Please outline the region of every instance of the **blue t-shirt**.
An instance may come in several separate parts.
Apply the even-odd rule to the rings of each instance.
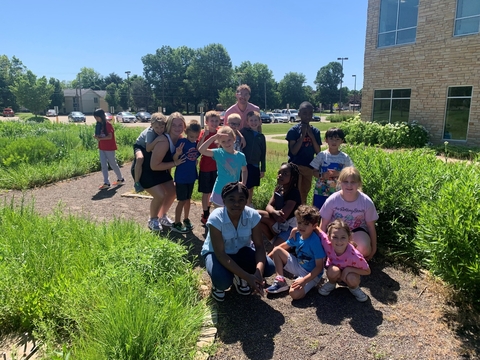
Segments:
[[[290,148],[288,153],[289,161],[298,165],[306,166],[310,167],[310,162],[314,159],[315,151],[312,144],[312,139],[307,135],[305,135],[302,145],[297,154],[293,155],[290,151]],[[289,143],[292,140],[296,140],[300,138],[302,130],[301,129],[301,123],[294,126],[286,133],[286,139]],[[316,127],[311,126],[316,142],[320,145],[322,144],[320,136],[320,132]]]
[[[314,231],[307,239],[303,240],[299,232],[296,232],[294,240],[291,238],[286,241],[287,245],[295,249],[296,256],[299,263],[307,272],[312,272],[316,265],[315,261],[318,259],[322,259],[326,257],[326,254],[321,244],[321,242],[317,234]],[[323,270],[318,276],[322,276]]]
[[[182,144],[184,144],[183,151],[184,156],[185,154],[185,162],[177,166],[175,170],[175,183],[184,184],[193,184],[198,177],[197,168],[197,159],[200,155],[197,149],[197,142],[191,142],[186,138],[182,138],[177,141],[177,148]]]
[[[212,149],[213,153],[213,158],[217,165],[217,178],[215,182],[213,192],[217,194],[221,194],[222,189],[227,183],[234,182],[238,181],[241,175],[242,167],[247,165],[245,155],[241,152],[237,152],[233,154],[227,152],[222,148],[218,148],[216,149]]]

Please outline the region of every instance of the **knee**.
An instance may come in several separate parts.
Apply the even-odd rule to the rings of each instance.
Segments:
[[[349,288],[355,288],[359,286],[360,282],[360,277],[358,274],[354,273],[349,273],[346,278],[345,281]]]
[[[327,276],[329,280],[333,282],[337,282],[340,279],[341,275],[341,269],[336,266],[330,266],[327,270]]]
[[[290,298],[291,296],[292,300],[296,300],[301,299],[305,297],[305,293],[304,289],[297,289],[293,290],[290,288],[289,292]]]

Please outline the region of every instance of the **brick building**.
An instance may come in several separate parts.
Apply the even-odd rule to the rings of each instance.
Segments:
[[[362,116],[363,120],[384,121],[417,121],[430,131],[433,142],[438,143],[446,140],[460,144],[480,146],[480,0],[368,0],[368,10],[364,70],[364,82],[362,92]]]

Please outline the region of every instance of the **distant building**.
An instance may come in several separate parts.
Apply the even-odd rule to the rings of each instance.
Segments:
[[[432,141],[437,143],[446,140],[462,144],[480,146],[480,0],[368,0],[368,9],[364,71],[364,81],[362,93],[362,119],[367,120],[392,122],[401,121],[417,121],[428,129],[432,136]]]
[[[73,111],[80,111],[86,114],[92,114],[96,108],[101,108],[106,111],[109,109],[108,104],[105,100],[106,92],[105,90],[80,89],[64,89],[64,95],[65,99],[64,104],[63,113],[67,114]]]

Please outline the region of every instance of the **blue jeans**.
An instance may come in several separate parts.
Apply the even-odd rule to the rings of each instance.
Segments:
[[[204,255],[205,261],[206,269],[211,278],[212,283],[218,290],[227,290],[233,283],[233,278],[234,274],[224,267],[218,260],[214,253],[208,253]],[[245,271],[251,274],[254,274],[256,270],[255,250],[250,247],[243,247],[235,254],[229,254],[230,258]],[[266,255],[266,262],[263,277],[269,277],[275,273],[275,266],[272,260]]]

